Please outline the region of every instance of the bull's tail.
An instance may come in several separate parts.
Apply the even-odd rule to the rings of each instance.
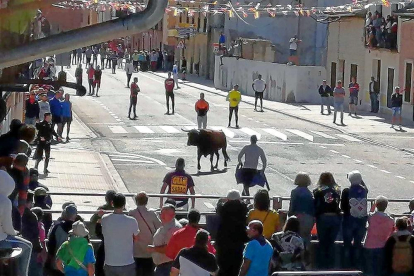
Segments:
[[[231,161],[230,158],[227,153],[226,148],[223,148],[222,151],[226,164],[228,162],[226,161]]]

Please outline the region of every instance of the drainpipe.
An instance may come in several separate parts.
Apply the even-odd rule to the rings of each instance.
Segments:
[[[142,12],[134,14],[121,18],[62,33],[34,41],[29,44],[14,48],[0,53],[0,69],[30,62],[37,59],[62,53],[69,52],[75,49],[100,43],[120,37],[124,37],[147,30],[156,25],[163,17],[165,13],[165,9],[168,4],[168,0],[150,0],[146,9]]]

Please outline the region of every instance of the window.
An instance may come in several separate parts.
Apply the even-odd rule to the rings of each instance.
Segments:
[[[387,79],[387,107],[391,108],[391,96],[393,92],[394,86],[394,68],[388,68]]]
[[[201,30],[201,13],[198,13],[197,26],[197,31],[200,32]]]
[[[352,77],[355,77],[356,80],[358,80],[358,74],[357,69],[358,71],[358,65],[354,64],[351,64],[350,79],[350,81],[352,81]]]
[[[373,62],[372,67],[373,65],[372,71],[372,75],[376,80],[378,84],[378,88],[381,94],[381,60],[373,60]]]
[[[336,87],[336,64],[337,66],[336,62],[331,62],[331,88]]]
[[[179,23],[182,23],[182,12],[179,17]]]
[[[339,60],[339,62],[340,66],[339,71],[341,74],[341,79],[343,83],[344,86],[345,84],[345,60]]]
[[[187,12],[186,17],[186,23],[189,23],[189,16]]]
[[[195,19],[193,14],[192,19],[192,23],[194,26],[195,22]]]
[[[207,17],[204,18],[203,27],[203,32],[207,32],[207,26],[208,20],[207,22]]]
[[[411,95],[412,71],[413,64],[411,63],[406,63],[405,66],[405,81],[404,94],[404,98],[405,102],[411,102]]]

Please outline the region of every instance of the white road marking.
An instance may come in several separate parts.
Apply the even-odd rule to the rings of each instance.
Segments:
[[[134,126],[134,128],[135,128],[141,133],[153,133],[155,132],[148,127],[146,126]]]
[[[286,129],[286,131],[290,132],[299,136],[312,142],[313,142],[313,138],[314,138],[313,136],[296,129]]]
[[[122,126],[108,126],[108,127],[113,133],[117,134],[121,134],[128,133]]]
[[[353,160],[358,163],[363,163],[363,161],[356,159]]]
[[[329,150],[333,153],[338,153],[340,152],[333,150]]]
[[[342,157],[344,157],[350,159],[351,157],[346,155],[342,155]]]
[[[150,160],[160,165],[164,166],[167,165],[163,162],[157,159],[136,154],[122,153],[112,153],[114,154],[109,154],[110,157],[117,157],[126,158],[124,157],[135,159],[133,158],[137,159],[140,158]]]
[[[204,204],[207,208],[211,209],[215,209],[215,208],[212,204],[208,202],[204,202]]]
[[[116,119],[120,118],[118,116],[114,115],[112,116]]]
[[[407,179],[405,177],[401,176],[396,176],[397,178],[402,179]]]
[[[253,119],[249,117],[248,120],[253,120]]]
[[[243,127],[239,130],[251,136],[254,135],[256,135],[259,140],[261,138],[261,134],[249,128],[248,128]]]
[[[384,170],[380,170],[385,173],[390,174],[391,172]]]
[[[121,122],[123,120],[119,119],[116,119],[116,121]]]
[[[373,165],[368,164],[366,165],[372,168],[377,168],[377,167]]]
[[[111,159],[113,161],[126,162],[139,163],[152,164],[155,162],[144,160],[140,160],[126,159],[115,158]]]
[[[360,142],[362,141],[358,139],[348,135],[344,134],[335,134],[338,136],[346,140],[354,142]]]
[[[329,139],[337,139],[337,138],[330,135],[326,134],[322,132],[316,131],[311,131],[311,132],[323,137]]]
[[[179,133],[180,131],[175,128],[171,126],[159,126],[159,127],[168,133]]]
[[[198,129],[198,126],[194,125],[189,125],[191,126],[184,126],[183,129],[188,130]]]
[[[410,182],[414,184],[414,181],[410,181]]]
[[[272,129],[266,128],[268,129],[264,129],[262,130],[272,135],[281,139],[282,140],[286,141],[287,139],[287,135],[285,135],[285,134],[278,131],[274,129]]]
[[[321,145],[332,146],[343,147],[346,145],[342,144],[332,143],[333,144],[329,143],[321,143],[309,142],[310,145]]]
[[[322,148],[326,149],[328,147],[322,146],[319,147]]]
[[[228,129],[224,127],[214,126],[210,127],[214,130],[222,130],[225,135],[230,138],[234,138],[235,134],[235,133]]]

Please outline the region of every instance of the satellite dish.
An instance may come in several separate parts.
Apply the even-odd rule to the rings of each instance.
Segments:
[[[5,99],[0,98],[0,122],[2,122],[5,118],[7,114],[7,106],[5,101],[3,100]]]

